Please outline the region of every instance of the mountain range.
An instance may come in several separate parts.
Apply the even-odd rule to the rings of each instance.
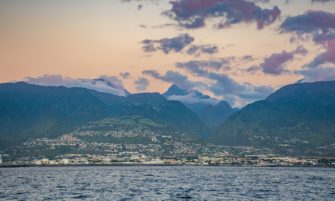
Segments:
[[[47,136],[55,137],[71,131],[79,126],[106,118],[129,116],[140,116],[158,123],[171,129],[181,131],[194,138],[201,139],[224,145],[250,146],[271,148],[288,153],[294,153],[309,154],[312,149],[322,152],[323,148],[335,145],[335,80],[326,82],[300,83],[285,86],[263,100],[252,103],[239,110],[231,107],[227,102],[217,100],[194,90],[188,91],[173,84],[164,94],[154,93],[147,93],[119,95],[98,91],[88,88],[53,86],[42,86],[21,82],[0,84],[0,150],[12,145],[22,142],[30,138]]]
[[[22,82],[10,83],[0,84],[0,146],[3,147],[20,142],[31,137],[54,136],[60,135],[90,121],[95,121],[103,118],[128,115],[139,115],[175,129],[191,134],[197,138],[203,138],[208,133],[208,129],[198,116],[180,102],[166,100],[162,95],[155,93],[132,94],[127,96],[119,96],[108,93],[103,93],[89,89],[72,87],[74,88],[47,86],[38,86]]]
[[[199,117],[206,125],[210,130],[214,130],[218,128],[224,121],[228,116],[234,113],[238,109],[233,109],[228,102],[224,101],[220,101],[216,99],[202,93],[196,90],[188,91],[179,87],[176,85],[172,85],[166,92],[161,94],[169,100],[176,100],[181,102],[199,116]]]
[[[162,94],[165,97],[169,100],[176,100],[181,102],[191,109],[192,111],[197,112],[201,111],[201,110],[210,105],[215,105],[219,103],[220,102],[216,99],[202,93],[196,90],[187,91],[187,90],[181,88],[174,84],[168,88],[166,92]]]

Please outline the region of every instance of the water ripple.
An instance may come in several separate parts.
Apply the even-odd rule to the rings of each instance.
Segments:
[[[16,168],[4,168],[0,169],[1,180],[0,185],[0,200],[6,200],[335,200],[335,169],[327,168],[275,168],[231,167],[190,167],[186,166],[168,167],[140,167],[46,167]]]

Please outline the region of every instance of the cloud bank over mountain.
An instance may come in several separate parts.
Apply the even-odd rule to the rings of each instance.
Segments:
[[[95,79],[76,79],[60,76],[62,75],[43,75],[45,76],[35,77],[29,77],[22,80],[28,83],[43,86],[55,86],[74,87],[78,87],[90,89],[95,90],[100,92],[109,93],[120,96],[127,96],[128,92],[124,88],[121,80],[114,76],[101,76]]]

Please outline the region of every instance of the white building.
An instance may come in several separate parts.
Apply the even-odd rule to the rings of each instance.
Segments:
[[[48,158],[45,158],[41,159],[41,164],[44,165],[48,165],[49,163],[49,159]]]
[[[64,165],[68,165],[69,163],[69,159],[61,159],[60,164]]]

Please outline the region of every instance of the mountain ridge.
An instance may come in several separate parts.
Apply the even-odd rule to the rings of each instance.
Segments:
[[[34,85],[22,82],[0,84],[0,149],[32,137],[57,136],[73,129],[78,126],[102,119],[126,116],[140,116],[176,130],[190,134],[195,138],[207,139],[218,144],[233,146],[251,146],[275,149],[286,154],[298,153],[303,155],[322,152],[323,147],[335,145],[335,81],[326,81],[328,82],[301,83],[284,86],[266,98],[248,105],[238,111],[230,106],[227,102],[223,101],[216,105],[210,105],[197,114],[179,101],[168,100],[159,93],[148,93],[132,94],[125,97],[78,87],[69,88],[65,87],[49,87]]]
[[[205,123],[207,127],[213,131],[221,124],[222,124],[227,117],[232,114],[237,110],[232,108],[227,101],[222,100],[220,101],[202,93],[196,90],[188,91],[177,86],[177,85],[173,84],[167,89],[165,93],[161,94],[169,100],[177,100],[181,102],[195,113]]]
[[[17,140],[24,139],[31,137],[52,136],[57,135],[70,130],[82,124],[108,117],[131,115],[139,115],[194,135],[194,137],[203,138],[207,133],[207,129],[200,119],[194,113],[181,103],[177,101],[168,101],[158,93],[133,94],[126,97],[100,92],[83,88],[71,87],[73,88],[50,86],[42,86],[34,85],[22,82],[16,83],[8,83],[0,84],[0,134],[1,142],[0,147],[13,143]]]
[[[328,82],[301,83],[284,86],[269,96],[265,100],[257,101],[244,107],[243,109],[227,118],[225,122],[217,131],[213,140],[221,144],[253,146],[277,147],[282,150],[290,150],[299,147],[307,152],[310,149],[330,145],[335,142],[335,81],[326,81]],[[285,144],[286,148],[279,146],[284,146]]]

